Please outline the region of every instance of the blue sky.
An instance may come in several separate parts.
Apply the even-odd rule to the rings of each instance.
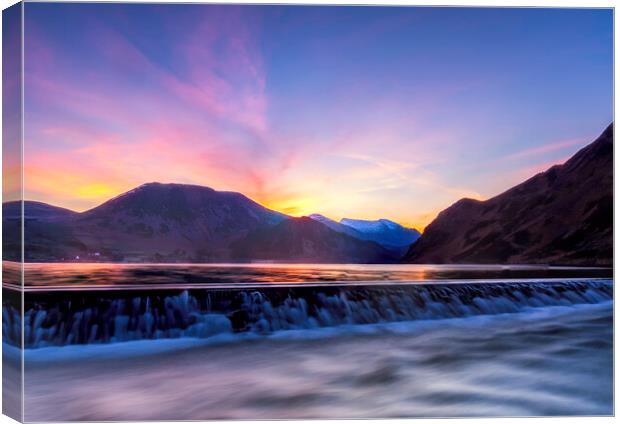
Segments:
[[[322,213],[330,217],[387,218],[422,228],[441,210],[462,197],[487,198],[565,159],[594,139],[613,119],[613,11],[604,9],[557,9],[261,6],[76,4],[27,3],[25,23],[26,133],[26,196],[82,211],[112,196],[147,181],[186,182],[239,191],[269,207],[295,215]]]

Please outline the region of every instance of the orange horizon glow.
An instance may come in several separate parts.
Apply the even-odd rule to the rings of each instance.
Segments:
[[[272,193],[266,193],[262,185],[257,185],[261,190],[249,190],[245,193],[236,186],[220,187],[191,180],[179,181],[172,181],[164,179],[144,181],[126,182],[108,176],[107,183],[102,182],[98,176],[74,171],[68,172],[61,169],[71,169],[70,164],[56,168],[29,166],[25,171],[27,188],[25,199],[40,201],[79,212],[91,209],[117,196],[148,182],[191,184],[206,186],[219,191],[236,191],[267,208],[294,217],[300,217],[318,213],[336,221],[345,218],[372,220],[389,219],[408,228],[414,228],[421,232],[444,209],[464,197],[482,200],[495,196],[530,177],[568,159],[566,156],[560,160],[548,161],[516,170],[508,175],[509,179],[504,186],[485,197],[477,192],[440,187],[433,187],[451,194],[445,203],[433,209],[404,213],[397,211],[386,213],[381,208],[361,207],[362,212],[342,213],[342,205],[337,208],[332,208],[325,204],[337,197],[339,202],[349,205],[355,205],[360,199],[341,191],[335,196],[326,196],[322,185],[310,184],[307,188],[309,194],[279,188]]]
[[[25,201],[41,201],[77,212],[84,212],[100,205],[147,182],[134,186],[114,189],[109,185],[105,184],[88,182],[82,185],[78,184],[72,185],[74,191],[61,189],[66,185],[53,183],[53,178],[47,178],[45,187],[53,188],[46,192],[41,192],[37,197],[26,197]],[[302,217],[318,213],[336,221],[345,218],[376,220],[387,217],[381,216],[341,216],[318,212],[320,199],[288,198],[274,200],[269,198],[261,199],[245,195],[250,199],[267,208],[293,217]],[[424,214],[419,221],[411,220],[387,218],[408,228],[414,228],[421,232],[440,210]],[[74,195],[74,199],[64,202],[53,201],[60,195]],[[67,182],[73,178],[61,177],[61,181]],[[219,191],[229,191],[227,190],[219,190],[215,187],[210,187]]]

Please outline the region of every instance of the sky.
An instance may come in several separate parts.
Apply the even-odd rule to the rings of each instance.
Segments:
[[[268,6],[49,3],[25,4],[24,197],[82,211],[141,184],[154,181],[197,184],[242,193],[265,206],[297,217],[319,212],[331,218],[390,219],[422,230],[439,212],[462,197],[487,199],[567,158],[594,139],[612,120],[613,73],[612,11],[603,9],[539,9]]]

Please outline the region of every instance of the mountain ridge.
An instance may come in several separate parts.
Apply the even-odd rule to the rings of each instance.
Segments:
[[[439,213],[414,243],[394,248],[385,232],[416,237],[416,231],[386,219],[372,221],[344,218],[338,222],[317,214],[297,219],[269,209],[240,193],[187,184],[150,182],[136,187],[84,212],[77,212],[36,201],[24,201],[24,229],[26,261],[49,262],[79,260],[122,262],[200,262],[262,260],[314,262],[392,263],[398,255],[405,263],[520,263],[566,265],[613,265],[613,122],[597,139],[580,150],[563,164],[554,166],[485,201],[463,198]],[[22,246],[11,241],[21,238],[20,218],[23,202],[3,202],[4,260],[20,260]]]
[[[314,220],[324,224],[336,231],[364,241],[371,241],[394,253],[394,255],[401,256],[407,251],[408,247],[420,237],[420,233],[416,229],[407,228],[393,221],[387,219],[369,220],[343,218],[338,222],[319,214],[313,214],[308,216]]]
[[[397,249],[410,246],[413,243],[421,236],[420,232],[415,229],[405,227],[393,221],[384,218],[376,220],[368,220],[345,218],[341,218],[340,224],[350,227],[363,234],[365,239],[377,242],[385,246]]]
[[[412,263],[535,263],[566,265],[597,265],[608,266],[613,264],[613,122],[597,139],[580,150],[563,164],[554,166],[485,201],[464,198],[445,209],[427,226],[421,238],[411,246],[403,260]]]
[[[397,259],[380,246],[337,233],[323,224],[318,224],[326,230],[302,231],[308,224],[263,206],[240,193],[227,191],[217,191],[209,187],[181,184],[146,183],[119,195],[95,207],[80,213],[34,201],[24,201],[25,217],[24,233],[26,261],[49,262],[79,260],[122,262],[199,262],[253,260],[278,260],[372,262]],[[290,244],[322,245],[324,252],[306,249],[298,258],[292,258],[287,251],[272,249],[274,257],[264,257],[260,252],[260,248],[250,243],[257,234],[266,234],[285,220],[289,227],[273,234]],[[19,217],[21,202],[3,203],[3,224],[8,234],[19,235]],[[16,261],[21,255],[21,247],[14,243],[8,245],[3,258]],[[316,238],[318,233],[333,242],[326,245]],[[245,250],[239,248],[240,239],[249,243]],[[254,258],[244,254],[249,251],[255,252]],[[351,252],[361,252],[357,259]],[[291,235],[300,237],[300,240],[292,240]]]
[[[319,222],[309,217],[300,217],[282,221],[275,226],[267,229],[260,229],[235,243],[233,247],[237,252],[236,256],[242,259],[256,259],[263,260],[274,259],[285,261],[303,262],[309,260],[313,262],[330,262],[335,261],[339,263],[376,263],[395,262],[397,258],[379,244],[371,241],[360,240],[352,236],[338,232]],[[335,250],[336,254],[330,254],[330,250]]]

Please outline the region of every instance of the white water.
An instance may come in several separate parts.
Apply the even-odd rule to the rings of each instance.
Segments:
[[[329,418],[584,415],[608,415],[613,413],[612,393],[613,347],[613,284],[610,270],[595,270],[411,266],[223,266],[169,266],[98,264],[33,264],[27,267],[24,320],[26,421],[119,420],[176,420],[284,418]],[[20,345],[22,318],[14,298],[5,297],[3,305],[3,342]],[[3,387],[20,382],[17,349],[4,344]]]
[[[132,292],[118,296],[111,294],[88,295],[84,293],[72,292],[53,298],[43,297],[38,300],[30,295],[24,314],[24,341],[27,348],[81,344],[111,343],[135,340],[197,337],[207,338],[242,332],[251,332],[259,335],[286,330],[306,330],[350,324],[366,324],[514,313],[533,307],[561,306],[599,303],[612,299],[612,284],[607,280],[591,281],[482,283],[434,284],[358,287],[269,288],[250,290],[229,290],[217,292],[204,290],[182,291],[178,294],[167,292]],[[21,334],[19,309],[6,307],[3,310],[3,340],[16,344]]]
[[[604,301],[596,304],[529,308],[517,313],[360,325],[343,325],[325,328],[279,331],[263,335],[251,332],[200,339],[147,340],[108,344],[40,348],[26,351],[26,420],[77,420],[311,418],[472,416],[606,415],[612,414],[612,302]]]

